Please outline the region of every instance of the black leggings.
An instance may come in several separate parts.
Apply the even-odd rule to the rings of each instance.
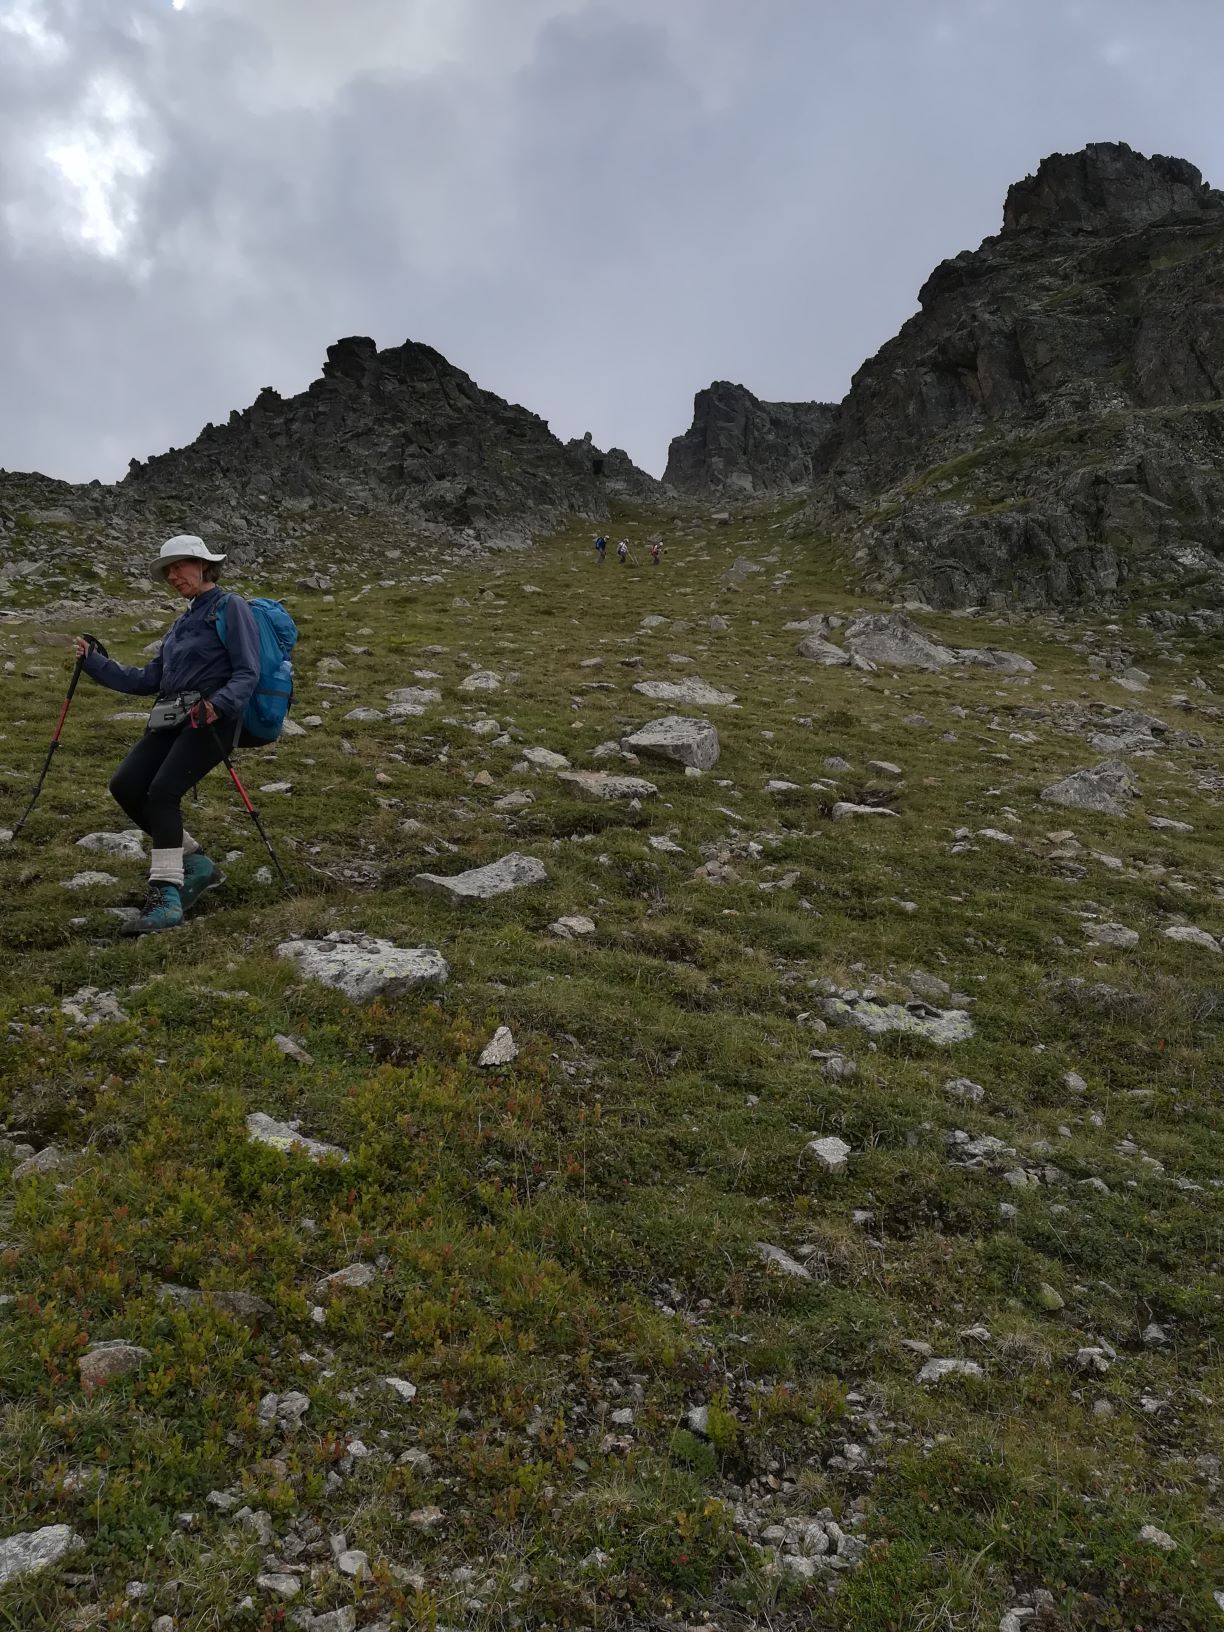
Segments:
[[[151,837],[153,849],[175,849],[182,846],[184,827],[180,803],[185,794],[223,759],[233,732],[232,722],[221,721],[217,729],[193,729],[187,724],[175,730],[147,731],[129,752],[108,784],[113,797],[132,821]]]

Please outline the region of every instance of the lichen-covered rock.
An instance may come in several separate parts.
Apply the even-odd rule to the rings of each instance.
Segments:
[[[362,1003],[380,995],[397,995],[429,985],[443,985],[448,977],[448,966],[439,952],[427,947],[401,948],[392,942],[354,932],[334,931],[322,940],[285,941],[276,946],[277,956],[296,962],[304,978],[332,987]]]
[[[414,883],[420,888],[443,894],[454,900],[488,900],[509,892],[543,882],[547,877],[546,869],[536,858],[514,852],[483,867],[450,876],[425,873],[415,875]]]
[[[561,771],[556,777],[566,788],[580,797],[599,802],[611,802],[658,797],[658,786],[642,778],[597,771]]]
[[[111,1380],[137,1372],[152,1359],[150,1350],[123,1340],[107,1340],[92,1344],[78,1360],[78,1367],[82,1388],[89,1395]]]
[[[337,1146],[309,1138],[290,1125],[276,1120],[261,1111],[247,1115],[246,1122],[249,1137],[252,1142],[260,1143],[285,1153],[296,1152],[304,1155],[318,1163],[328,1157],[334,1157],[344,1164],[349,1160],[348,1153]]]
[[[660,681],[648,680],[635,683],[632,690],[655,701],[677,703],[701,706],[728,706],[736,702],[736,693],[720,691],[696,677],[680,681]]]
[[[66,1556],[85,1547],[85,1540],[66,1524],[57,1524],[0,1539],[0,1587],[42,1572],[56,1564]]]

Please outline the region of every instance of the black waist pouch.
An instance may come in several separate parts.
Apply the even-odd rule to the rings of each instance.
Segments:
[[[191,709],[203,700],[200,692],[184,692],[176,696],[165,698],[159,697],[150,714],[147,729],[151,731],[165,731],[179,728],[187,722]]]

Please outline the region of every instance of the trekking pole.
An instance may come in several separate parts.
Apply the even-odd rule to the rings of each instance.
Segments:
[[[12,838],[15,840],[35,806],[40,795],[55,752],[60,745],[60,738],[72,700],[84,667],[85,657],[79,655],[74,666],[67,691],[45,761],[28,805],[12,832]],[[90,649],[97,651],[104,657],[108,656],[106,648],[95,636],[85,633],[80,637],[87,642]]]
[[[284,872],[263,826],[259,816],[238,776],[229,754],[225,752],[221,737],[214,722],[211,727],[222,747],[222,757],[234,785],[248,813],[253,820],[287,893],[295,893],[294,887]]]

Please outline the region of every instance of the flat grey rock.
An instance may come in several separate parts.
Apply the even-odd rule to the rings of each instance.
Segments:
[[[283,941],[276,947],[277,956],[296,962],[303,976],[340,991],[362,1003],[380,995],[398,995],[430,984],[444,984],[450,971],[440,952],[427,947],[403,948],[385,940],[349,931],[334,931],[322,940]]]
[[[349,1289],[361,1289],[373,1284],[377,1277],[377,1271],[373,1265],[359,1262],[341,1268],[319,1279],[316,1283],[314,1289],[316,1295],[326,1297],[337,1291]]]
[[[597,771],[561,771],[556,779],[581,797],[599,802],[611,802],[657,797],[659,789],[656,785],[644,779]]]
[[[584,915],[570,915],[558,919],[549,925],[550,932],[562,939],[570,939],[595,934],[597,926],[593,920]]]
[[[623,751],[707,770],[713,768],[719,758],[720,746],[716,728],[710,721],[678,715],[669,715],[643,726],[620,741]]]
[[[286,1123],[280,1122],[261,1112],[253,1112],[247,1116],[246,1123],[249,1139],[286,1153],[295,1152],[307,1156],[311,1161],[318,1162],[332,1155],[344,1164],[350,1160],[348,1153],[337,1146],[309,1138]]]
[[[869,817],[896,817],[898,813],[884,807],[863,805],[845,801],[837,801],[832,808],[832,820],[841,821]]]
[[[570,762],[566,756],[558,752],[539,746],[524,749],[521,756],[529,764],[538,769],[555,771],[569,768]]]
[[[274,1315],[273,1305],[256,1295],[239,1290],[208,1289],[198,1290],[166,1282],[158,1288],[159,1299],[188,1309],[212,1305],[252,1327]]]
[[[60,882],[62,887],[73,891],[113,885],[119,882],[116,876],[106,872],[95,870],[86,870]]]
[[[823,1010],[826,1018],[838,1024],[853,1025],[875,1037],[893,1031],[924,1036],[935,1043],[946,1044],[966,1040],[974,1035],[974,1027],[967,1012],[955,1009],[941,1010],[922,1002],[911,1004],[885,1003],[862,998],[845,999],[834,997],[823,1000]]]
[[[67,1555],[85,1547],[85,1540],[66,1524],[55,1524],[31,1532],[19,1533],[0,1540],[0,1587],[50,1568]]]
[[[441,701],[441,692],[430,688],[414,687],[402,687],[384,694],[390,706],[388,713],[391,719],[420,716],[431,706]]]
[[[736,693],[720,691],[695,677],[679,681],[658,681],[648,680],[635,683],[632,690],[655,701],[704,706],[726,706],[736,702]]]
[[[513,852],[508,855],[483,867],[450,876],[423,873],[415,875],[414,882],[420,888],[444,894],[455,900],[488,900],[509,892],[543,882],[547,877],[546,869],[536,858]]]

